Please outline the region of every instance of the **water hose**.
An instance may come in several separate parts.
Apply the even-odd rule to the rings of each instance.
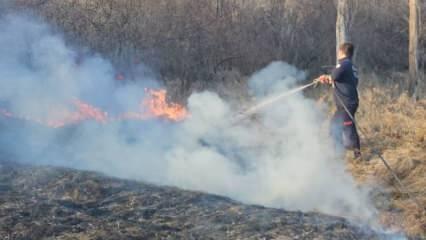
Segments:
[[[266,99],[246,110],[242,113],[235,119],[234,123],[236,123],[243,120],[252,115],[258,112],[266,107],[283,99],[299,92],[303,91],[303,90],[315,85],[319,82],[319,78],[317,78],[310,83],[290,90],[280,94],[270,97]]]

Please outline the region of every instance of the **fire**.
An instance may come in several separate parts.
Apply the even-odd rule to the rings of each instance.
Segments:
[[[101,110],[89,104],[77,99],[78,100],[74,100],[74,104],[78,109],[79,114],[80,113],[81,118],[85,120],[89,119],[93,119],[98,122],[102,123],[106,123],[108,120],[108,113]]]
[[[167,91],[163,89],[157,90],[150,89],[146,89],[146,93],[150,96],[142,101],[142,107],[145,111],[146,115],[149,117],[155,117],[168,119],[174,121],[182,121],[188,116],[188,112],[185,107],[176,103],[169,103],[167,100]]]
[[[87,120],[93,120],[100,123],[104,123],[108,122],[108,116],[107,112],[105,112],[89,104],[82,101],[82,100],[75,99],[73,102],[74,108],[77,109],[73,111],[65,110],[59,111],[55,111],[52,115],[57,116],[49,118],[45,121],[37,121],[50,127],[57,128],[63,127],[67,125],[74,124]]]
[[[79,123],[83,121],[92,120],[104,124],[114,120],[126,120],[130,119],[143,121],[152,118],[159,118],[171,121],[183,121],[189,114],[185,107],[176,103],[169,103],[167,100],[167,91],[162,89],[158,90],[146,89],[147,96],[141,101],[139,112],[127,112],[116,117],[110,117],[108,113],[79,99],[72,100],[73,105],[72,110],[64,108],[52,110],[52,112],[46,117],[42,119],[29,116],[18,116],[5,109],[0,109],[0,115],[9,118],[21,119],[38,123],[53,128],[60,128],[69,125]]]

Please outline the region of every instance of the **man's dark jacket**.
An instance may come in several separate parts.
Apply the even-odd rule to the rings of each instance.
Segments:
[[[357,89],[358,83],[358,78],[357,71],[352,62],[350,58],[345,58],[338,61],[336,68],[332,72],[331,77],[335,84],[334,99],[338,108],[343,108],[341,103],[336,96],[337,95],[343,102],[347,106],[351,106],[358,105],[359,100],[358,97],[358,93]]]

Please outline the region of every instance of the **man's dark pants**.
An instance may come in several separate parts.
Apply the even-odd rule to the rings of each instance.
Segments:
[[[338,106],[336,111],[332,119],[331,124],[331,134],[334,140],[337,145],[341,145],[347,149],[356,150],[360,150],[360,142],[355,123],[354,123],[349,115],[342,106]],[[358,108],[358,104],[351,105],[347,105],[347,107],[352,116],[355,118],[355,114]]]

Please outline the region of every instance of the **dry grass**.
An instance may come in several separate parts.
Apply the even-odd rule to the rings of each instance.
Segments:
[[[397,97],[392,92],[392,88],[383,88],[365,87],[362,91],[360,109],[357,116],[359,126],[366,136],[362,136],[364,159],[369,161],[359,162],[349,161],[348,167],[352,172],[356,179],[363,183],[372,182],[381,186],[376,198],[380,200],[377,204],[382,214],[381,218],[383,223],[389,227],[402,230],[412,236],[426,236],[426,120],[426,98],[415,102],[404,94]],[[403,194],[397,189],[398,185],[381,160],[373,153],[379,150],[406,187],[406,189],[414,199],[410,199],[407,194]]]
[[[411,236],[426,238],[426,96],[426,83],[420,83],[420,99],[416,102],[401,91],[406,88],[406,73],[393,73],[385,80],[373,74],[362,76],[363,82],[360,88],[360,107],[356,117],[360,130],[363,157],[364,161],[352,161],[353,153],[347,153],[348,169],[360,184],[365,184],[369,186],[376,186],[373,195],[374,202],[381,213],[380,218],[383,224],[391,229],[403,231]],[[400,179],[414,200],[405,193],[401,193],[398,189],[399,185],[375,152],[379,151]],[[333,106],[332,94],[324,95],[325,89],[318,89],[308,93],[308,94],[329,106]],[[318,94],[323,94],[320,98]],[[335,109],[330,108],[330,112]]]

